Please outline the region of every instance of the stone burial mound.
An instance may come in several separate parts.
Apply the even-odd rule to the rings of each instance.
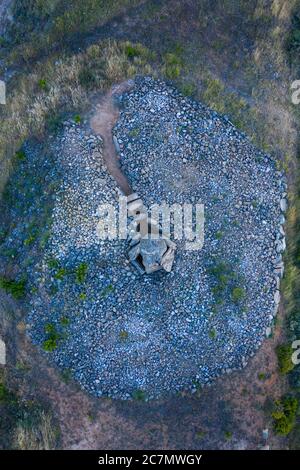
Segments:
[[[176,252],[170,273],[161,271],[141,275],[130,262],[128,256],[128,241],[124,239],[102,240],[97,236],[98,206],[105,203],[118,207],[120,192],[112,176],[108,173],[103,156],[105,150],[101,136],[92,132],[88,124],[76,124],[68,120],[58,136],[50,143],[62,181],[54,202],[51,236],[39,265],[33,268],[39,275],[38,289],[33,297],[28,317],[29,331],[32,341],[46,350],[49,357],[62,368],[71,372],[84,389],[97,396],[107,396],[124,399],[141,396],[149,399],[185,389],[196,390],[197,386],[208,383],[220,375],[244,367],[270,330],[279,302],[279,282],[283,272],[282,255],[285,245],[283,225],[284,219],[286,182],[283,174],[277,171],[271,158],[260,151],[225,118],[198,102],[184,96],[164,82],[147,77],[136,79],[133,87],[118,97],[120,113],[111,135],[119,152],[121,170],[148,209],[153,204],[204,204],[204,243],[202,249],[186,249],[186,239],[175,240]]]

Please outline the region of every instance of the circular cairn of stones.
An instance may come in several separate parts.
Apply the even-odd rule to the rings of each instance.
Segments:
[[[173,240],[177,247],[172,271],[141,275],[128,261],[128,240],[118,238],[101,240],[97,234],[100,205],[109,203],[118,209],[120,191],[104,165],[102,137],[93,134],[87,122],[77,124],[71,120],[66,121],[60,133],[49,142],[61,180],[54,202],[51,233],[43,258],[35,268],[39,278],[38,289],[32,300],[28,320],[29,333],[33,342],[42,348],[48,344],[47,357],[63,369],[68,370],[84,389],[96,396],[130,399],[138,394],[150,399],[185,389],[193,391],[223,374],[243,368],[269,334],[280,301],[279,284],[283,272],[282,253],[285,247],[284,220],[286,185],[284,174],[276,170],[275,162],[251,143],[230,121],[199,102],[186,97],[165,82],[145,77],[136,79],[133,88],[119,97],[120,116],[113,130],[114,140],[119,151],[122,170],[147,207],[156,204],[204,204],[204,243],[201,249],[187,249],[186,239]],[[39,152],[36,143],[28,151]]]

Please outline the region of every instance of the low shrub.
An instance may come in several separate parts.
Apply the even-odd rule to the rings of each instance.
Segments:
[[[112,284],[110,284],[104,288],[101,294],[101,295],[104,299],[106,297],[113,292],[114,292],[115,289]]]
[[[125,341],[127,340],[129,335],[127,331],[125,330],[121,330],[119,336],[121,340],[121,341]]]
[[[80,115],[78,114],[74,116],[74,121],[76,124],[80,124],[82,121],[82,119]]]
[[[8,279],[5,277],[1,276],[0,279],[0,288],[4,289],[7,293],[11,294],[15,299],[22,299],[26,294],[26,280],[24,279],[18,281],[14,280]]]
[[[63,280],[63,279],[68,273],[68,271],[64,268],[60,268],[56,273],[54,276],[55,279],[59,280]]]
[[[70,323],[70,319],[68,317],[64,316],[60,318],[60,321],[61,325],[65,327],[69,325]]]
[[[283,344],[278,346],[277,345],[276,352],[278,361],[278,365],[280,373],[282,374],[286,374],[290,372],[294,367],[294,365],[292,361],[292,358],[293,350],[290,344]]]
[[[197,88],[195,84],[191,83],[185,83],[181,86],[181,90],[183,94],[184,95],[188,97],[194,97],[197,91]]]
[[[260,381],[265,381],[267,377],[266,373],[262,372],[259,372],[257,376]]]
[[[54,324],[48,322],[45,326],[45,333],[47,334],[47,338],[43,343],[43,349],[47,352],[52,352],[58,347],[58,343],[61,338],[61,336],[58,332]]]
[[[140,43],[136,43],[134,44],[127,41],[124,45],[124,51],[127,57],[131,59],[137,59],[137,58],[143,62],[148,61],[154,60],[156,58],[156,54],[148,49]]]
[[[35,242],[36,238],[36,234],[31,233],[24,241],[24,246],[26,246],[26,247],[31,245]]]
[[[0,403],[2,403],[6,402],[9,398],[9,392],[8,390],[3,383],[0,383]]]
[[[181,57],[175,53],[166,53],[164,57],[164,72],[167,78],[171,80],[173,80],[179,77],[181,73],[183,65]]]
[[[18,150],[15,154],[15,158],[19,161],[23,161],[26,160],[26,154],[24,150]]]
[[[46,91],[48,88],[47,83],[45,79],[39,79],[38,82],[38,87],[42,90]]]
[[[78,75],[80,85],[88,89],[92,88],[95,85],[96,81],[96,77],[92,70],[91,70],[88,68],[83,68],[79,73],[79,77]]]
[[[245,290],[241,287],[236,287],[232,289],[232,293],[231,294],[232,300],[234,303],[238,303],[244,299],[245,297]]]
[[[215,339],[217,335],[216,331],[215,329],[211,329],[209,332],[209,335],[210,339]]]
[[[137,390],[133,392],[132,397],[134,400],[141,401],[145,401],[146,397],[146,395],[145,391],[141,390],[142,389],[137,389]]]
[[[281,435],[285,436],[289,434],[292,430],[295,424],[298,407],[298,399],[291,397],[286,397],[282,399],[275,402],[275,408],[272,414],[274,429],[275,433]]]
[[[43,344],[43,349],[47,352],[53,352],[57,347],[57,340],[56,340],[53,338],[49,338],[49,339],[44,341]]]
[[[50,258],[47,260],[47,264],[50,269],[55,269],[59,268],[60,264],[58,260],[54,258]]]
[[[84,282],[86,278],[88,267],[87,263],[83,262],[77,267],[75,272],[76,276],[76,281],[80,284],[84,283]]]

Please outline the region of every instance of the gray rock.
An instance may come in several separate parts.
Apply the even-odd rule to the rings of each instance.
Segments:
[[[269,338],[271,336],[272,332],[272,328],[271,327],[267,327],[266,332],[266,337]]]
[[[286,212],[287,208],[287,200],[284,198],[283,197],[280,201],[280,207],[282,212]]]
[[[280,291],[278,290],[276,290],[274,295],[274,299],[275,305],[279,305],[281,296],[280,295]]]
[[[120,148],[118,140],[116,136],[113,136],[113,141],[115,148],[116,151],[119,155],[120,153]]]
[[[269,436],[269,432],[268,428],[264,429],[262,432],[262,436],[264,440],[267,440]]]

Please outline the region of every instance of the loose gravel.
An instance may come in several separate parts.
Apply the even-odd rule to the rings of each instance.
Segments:
[[[38,291],[33,297],[28,318],[28,329],[33,342],[41,346],[55,333],[57,346],[48,356],[63,369],[70,370],[83,388],[94,395],[126,399],[141,397],[149,399],[186,389],[193,391],[221,375],[243,367],[268,335],[280,301],[279,284],[283,272],[282,253],[285,248],[284,215],[286,208],[286,183],[284,175],[277,170],[271,158],[253,146],[249,139],[225,118],[198,102],[183,96],[174,88],[161,81],[145,77],[136,79],[133,89],[119,97],[121,113],[113,132],[124,172],[133,188],[148,207],[155,203],[203,203],[205,208],[205,240],[202,250],[190,251],[185,249],[185,240],[176,241],[177,249],[172,272],[140,276],[128,262],[126,240],[100,240],[95,232],[99,217],[98,206],[103,203],[118,204],[119,191],[103,162],[103,144],[100,136],[94,135],[88,125],[65,121],[63,130],[51,145],[56,157],[56,164],[63,179],[54,201],[51,237],[45,249],[44,257],[34,269],[38,277]],[[88,273],[78,280],[78,266],[84,266]]]

